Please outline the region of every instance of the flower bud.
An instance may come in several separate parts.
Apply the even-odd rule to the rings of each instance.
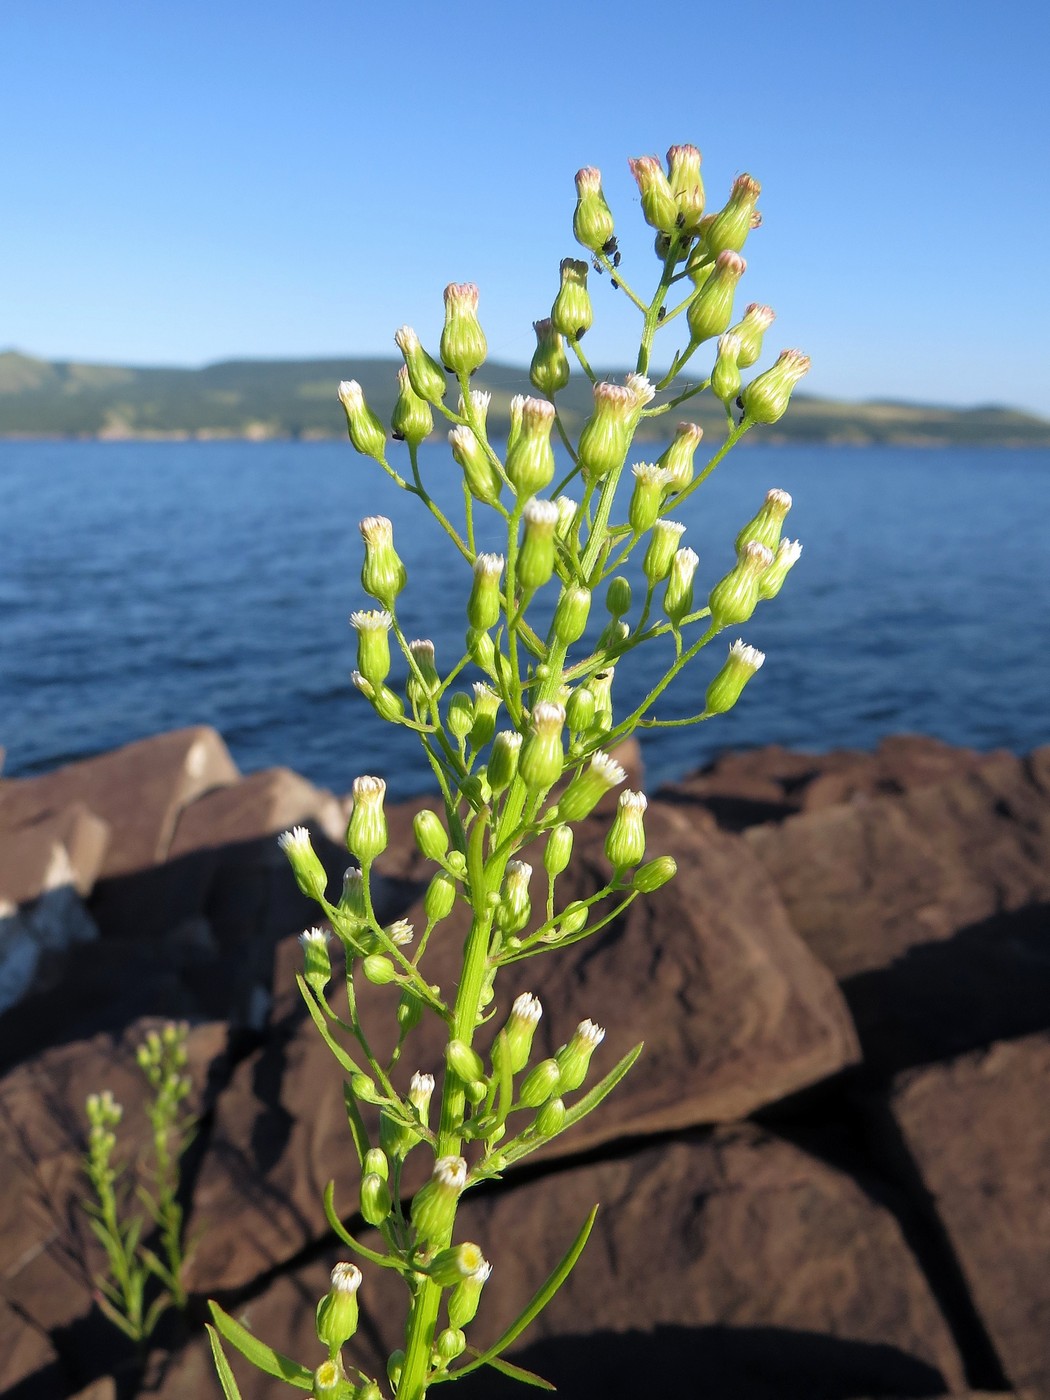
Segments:
[[[705,194],[700,168],[702,155],[694,145],[675,145],[668,150],[667,155],[670,188],[675,199],[680,225],[684,233],[695,233],[704,214]]]
[[[347,832],[347,847],[363,866],[370,863],[387,848],[388,840],[387,822],[383,806],[387,784],[380,778],[365,775],[355,779],[352,790],[353,804]]]
[[[677,872],[677,863],[672,856],[661,856],[648,862],[638,868],[632,881],[632,887],[642,893],[651,894],[673,879]]]
[[[521,1106],[531,1108],[539,1108],[560,1091],[561,1077],[559,1067],[554,1059],[545,1059],[537,1064],[525,1079],[521,1087],[519,1098]]]
[[[473,710],[474,718],[468,737],[470,744],[476,749],[483,747],[493,738],[495,731],[495,723],[500,701],[499,695],[484,682],[474,682],[473,687],[474,701]]]
[[[691,301],[686,312],[692,344],[696,345],[712,337],[721,335],[730,324],[736,287],[746,268],[746,261],[736,252],[726,251],[719,254],[713,270]]]
[[[771,424],[779,420],[786,411],[793,389],[810,368],[811,360],[799,350],[784,350],[779,356],[774,365],[751,381],[742,391],[745,418],[757,423]]]
[[[439,365],[423,348],[414,330],[406,324],[395,333],[395,341],[403,356],[412,388],[416,394],[431,405],[438,405],[447,391],[446,379]]]
[[[615,619],[620,618],[629,611],[632,599],[632,592],[630,582],[624,576],[615,576],[609,583],[606,593],[605,603],[607,611]]]
[[[635,481],[628,512],[628,521],[635,535],[639,536],[652,527],[658,517],[663,498],[673,479],[670,472],[656,464],[640,463],[631,468]]]
[[[757,362],[761,354],[764,335],[775,318],[775,314],[772,308],[752,302],[747,307],[741,321],[731,331],[739,337],[740,349],[737,355],[738,366],[742,369],[748,368]]]
[[[713,257],[725,250],[740,252],[753,225],[752,220],[762,185],[746,173],[739,176],[734,182],[728,202],[705,227],[705,246]]]
[[[465,1336],[462,1330],[454,1328],[445,1328],[438,1334],[434,1346],[434,1351],[439,1364],[446,1366],[464,1352],[467,1344]]]
[[[416,1071],[412,1076],[407,1097],[410,1104],[414,1107],[423,1125],[427,1126],[430,1104],[435,1086],[435,1081],[432,1075]]]
[[[383,686],[391,667],[389,632],[392,622],[390,613],[384,610],[356,611],[350,615],[350,621],[357,634],[358,654],[358,670],[375,689]]]
[[[466,1083],[484,1079],[484,1067],[480,1056],[461,1039],[451,1039],[446,1047],[445,1058],[450,1069]]]
[[[339,1350],[356,1333],[358,1322],[357,1292],[362,1281],[361,1271],[353,1263],[337,1263],[331,1271],[330,1290],[317,1308],[316,1325],[318,1340],[329,1348],[330,1358],[334,1359]]]
[[[563,1129],[566,1116],[566,1107],[564,1101],[561,1097],[555,1097],[547,1101],[540,1109],[536,1117],[533,1127],[538,1136],[547,1138],[555,1136]],[[564,1089],[570,1086],[562,1085]]]
[[[449,430],[448,439],[453,457],[463,470],[467,488],[475,498],[485,504],[494,505],[499,499],[503,484],[497,469],[472,429],[464,424]]]
[[[577,193],[577,203],[573,219],[573,232],[578,242],[593,253],[601,252],[613,236],[614,220],[602,191],[600,170],[590,167],[585,167],[578,171],[575,178]]]
[[[589,615],[591,599],[590,590],[573,584],[567,584],[563,588],[556,606],[552,625],[555,637],[563,646],[568,646],[577,641],[585,631]]]
[[[678,549],[674,556],[663,600],[663,606],[666,616],[677,626],[690,611],[693,603],[693,579],[699,560],[698,555],[689,547]]]
[[[632,429],[637,423],[643,410],[655,397],[655,387],[646,375],[636,372],[630,372],[625,379],[625,385],[631,397],[631,404],[630,425]]]
[[[738,396],[741,385],[741,377],[738,359],[741,343],[738,335],[728,330],[719,337],[717,358],[711,374],[711,388],[714,395],[728,407]]]
[[[748,541],[739,552],[737,565],[714,587],[708,600],[713,624],[719,628],[742,623],[750,618],[759,600],[759,583],[762,573],[773,561],[773,553],[758,541]]]
[[[595,722],[598,727],[607,729],[611,728],[612,714],[612,686],[615,674],[615,667],[609,666],[597,673],[591,678],[589,687],[594,697],[595,705]]]
[[[486,1262],[479,1246],[470,1241],[438,1251],[426,1270],[427,1275],[444,1288],[453,1287],[477,1272]]]
[[[739,532],[735,542],[735,548],[739,552],[749,540],[756,540],[774,553],[778,547],[785,518],[792,505],[792,498],[788,492],[777,489],[773,489],[767,492],[763,505],[758,512]]]
[[[647,581],[654,586],[667,577],[670,572],[679,541],[686,528],[684,524],[666,519],[660,519],[654,524],[642,567]]]
[[[487,418],[492,396],[490,392],[477,389],[471,389],[466,400],[461,392],[458,398],[458,411],[459,415],[485,431],[487,427]]]
[[[575,823],[588,816],[606,792],[625,781],[626,773],[620,764],[603,752],[599,751],[593,754],[587,767],[573,778],[557,802],[557,814],[561,822]]]
[[[769,567],[761,575],[759,581],[759,599],[771,599],[779,593],[788,574],[800,557],[803,548],[798,540],[790,541],[784,539],[780,541],[777,553]]]
[[[639,864],[644,857],[645,843],[643,816],[647,806],[647,801],[643,793],[626,790],[620,795],[617,813],[606,836],[605,845],[606,854],[618,875],[628,867]]]
[[[477,1311],[481,1292],[491,1273],[491,1265],[486,1261],[476,1270],[457,1285],[450,1295],[448,1302],[448,1318],[452,1327],[461,1329],[473,1321]]]
[[[566,703],[567,722],[571,731],[577,734],[585,733],[593,725],[595,714],[595,702],[593,693],[588,687],[579,687],[570,694]]]
[[[433,429],[433,418],[429,404],[415,392],[411,385],[407,368],[402,366],[398,373],[399,392],[392,416],[392,434],[395,439],[407,441],[411,447],[418,447],[429,435]]]
[[[456,882],[446,871],[440,871],[432,878],[424,897],[424,909],[428,922],[435,924],[447,917],[454,906],[456,895]]]
[[[495,675],[496,661],[496,653],[494,644],[488,632],[469,627],[466,636],[466,642],[467,652],[476,665],[490,675]]]
[[[487,767],[487,777],[492,793],[497,795],[509,787],[517,772],[520,752],[523,740],[521,734],[514,731],[501,731],[495,736],[491,750]]]
[[[594,409],[581,431],[578,447],[579,460],[587,479],[598,480],[621,468],[629,449],[635,418],[636,398],[627,387],[599,380],[593,387]]]
[[[320,860],[313,848],[307,827],[297,826],[278,837],[278,845],[289,860],[298,885],[303,894],[319,902],[324,900],[327,887],[327,876]]]
[[[530,592],[546,584],[554,572],[555,552],[554,536],[558,517],[558,509],[554,503],[533,497],[526,504],[523,511],[524,536],[518,556],[516,576],[519,587],[525,591]]]
[[[505,468],[507,476],[519,498],[528,498],[548,486],[555,473],[555,461],[550,439],[555,413],[554,405],[548,401],[530,397],[522,401],[520,428],[512,443],[508,445]]]
[[[374,953],[366,956],[362,961],[362,971],[369,982],[379,986],[388,985],[398,979],[398,973],[390,959],[382,954]]]
[[[550,321],[555,331],[571,340],[580,340],[593,323],[593,310],[587,287],[587,262],[566,258],[561,261],[560,268],[561,285],[552,307]]]
[[[548,702],[539,702],[533,709],[531,717],[531,732],[523,744],[518,765],[518,773],[530,792],[544,791],[554,784],[561,775],[564,763],[562,736],[566,713],[561,705]]]
[[[360,531],[365,542],[365,557],[362,567],[361,579],[364,590],[379,601],[389,612],[393,611],[395,599],[405,586],[407,577],[405,568],[394,548],[392,538],[392,523],[388,518],[380,516],[369,516],[360,522]]]
[[[537,339],[537,346],[530,365],[530,382],[540,393],[552,398],[566,386],[570,377],[570,369],[561,334],[555,329],[550,319],[543,319],[533,323]]]
[[[671,234],[676,231],[679,210],[669,182],[658,159],[652,155],[629,159],[629,166],[640,190],[642,211],[647,223],[661,232]]]
[[[477,286],[469,283],[453,284],[447,286],[444,293],[445,319],[440,342],[441,360],[447,370],[460,377],[473,375],[484,361],[487,353],[487,342],[477,317],[479,295]]]
[[[583,1020],[578,1026],[570,1042],[558,1051],[555,1058],[560,1072],[562,1089],[570,1091],[580,1087],[584,1080],[594,1051],[604,1038],[606,1031],[589,1020]]]
[[[367,921],[368,916],[367,905],[365,898],[363,873],[359,867],[351,866],[344,873],[342,891],[338,907],[341,913],[345,914],[355,921],[360,922]]]
[[[418,848],[423,856],[429,860],[441,862],[448,848],[449,839],[443,823],[434,811],[424,809],[416,813],[413,819],[413,831]]]
[[[692,481],[694,473],[693,459],[697,447],[703,436],[703,429],[697,424],[689,422],[680,422],[676,428],[675,436],[671,444],[659,458],[656,465],[663,468],[670,474],[668,486],[671,491],[680,491]]]
[[[360,1208],[362,1216],[368,1224],[377,1227],[383,1224],[390,1214],[392,1202],[388,1183],[377,1173],[366,1173],[362,1179],[360,1191]]]
[[[357,669],[351,671],[351,680],[355,687],[372,705],[378,715],[387,722],[396,722],[404,715],[404,705],[399,696],[384,684],[374,685]]]
[[[533,869],[528,863],[518,860],[510,860],[507,865],[501,901],[497,911],[497,922],[501,931],[507,934],[516,934],[525,928],[531,915],[530,883]]]
[[[299,939],[304,951],[304,976],[307,983],[319,996],[331,980],[332,973],[331,962],[328,950],[329,932],[315,926],[299,935]]]
[[[544,850],[544,866],[549,878],[554,879],[566,869],[571,858],[573,843],[573,832],[567,824],[559,824],[550,833]]]
[[[435,667],[435,650],[433,642],[428,639],[415,639],[409,643],[409,654],[414,665],[410,665],[406,688],[408,697],[417,707],[424,709],[429,701],[437,692],[440,687],[440,678]]]
[[[509,452],[521,431],[523,408],[525,401],[525,395],[517,394],[512,397],[509,408],[509,417],[507,441],[507,448]]]
[[[726,662],[707,688],[705,700],[705,712],[710,715],[725,713],[735,705],[745,685],[762,665],[765,659],[764,653],[738,640],[730,646]]]
[[[363,1164],[363,1170],[365,1174],[374,1173],[378,1175],[386,1182],[389,1178],[389,1163],[385,1153],[380,1148],[372,1148],[366,1153]]]
[[[528,1061],[536,1028],[543,1011],[539,999],[529,992],[523,992],[513,1002],[510,1015],[504,1029],[508,1056],[511,1072],[516,1075],[524,1068]]]
[[[579,503],[571,498],[560,494],[555,500],[555,504],[558,508],[559,515],[556,533],[558,538],[564,540],[568,539],[573,528],[579,508]]]
[[[355,379],[339,383],[338,395],[346,413],[349,437],[356,451],[382,462],[385,455],[385,431],[381,422],[365,401],[360,384]]]
[[[471,698],[464,693],[456,692],[450,699],[447,713],[446,722],[447,727],[457,740],[464,740],[469,733],[474,723],[474,707]]]
[[[431,1240],[447,1236],[452,1227],[459,1197],[466,1185],[468,1170],[466,1161],[460,1156],[445,1156],[437,1159],[430,1179],[415,1195],[411,1204],[411,1220],[419,1244],[425,1244]]]
[[[474,563],[472,589],[467,608],[468,623],[476,631],[486,631],[495,625],[501,615],[500,577],[504,564],[504,556],[491,553],[483,553],[478,555]]]

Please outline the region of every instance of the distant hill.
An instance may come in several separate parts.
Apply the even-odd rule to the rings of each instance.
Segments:
[[[321,438],[342,436],[346,423],[335,393],[338,380],[352,376],[360,382],[372,407],[387,422],[396,396],[395,374],[401,360],[346,358],[335,360],[225,361],[197,369],[129,367],[42,361],[11,351],[0,353],[0,437],[162,437]],[[1050,422],[1010,408],[984,406],[961,410],[920,404],[885,402],[849,403],[796,395],[788,416],[762,434],[762,441],[852,444],[1011,446],[1050,446]],[[489,362],[476,375],[474,386],[491,391],[490,427],[496,437],[505,427],[512,395],[529,391],[527,370]],[[718,432],[725,422],[721,409],[707,393],[654,426],[653,437],[685,415]],[[576,374],[558,401],[568,428],[578,427],[590,410],[590,384]]]

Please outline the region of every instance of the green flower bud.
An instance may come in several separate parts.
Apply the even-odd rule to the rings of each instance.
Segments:
[[[564,763],[562,732],[565,721],[565,711],[563,706],[549,702],[539,702],[533,709],[531,717],[531,733],[523,744],[518,765],[518,773],[530,792],[544,791],[554,784],[561,775]]]
[[[588,266],[586,262],[567,258],[561,261],[560,268],[561,285],[552,307],[550,321],[554,330],[572,340],[580,340],[593,323],[593,310],[587,287]]]
[[[415,814],[413,821],[413,831],[417,846],[423,856],[429,860],[441,862],[448,848],[449,839],[443,823],[436,813],[428,809],[423,809]]]
[[[628,511],[628,521],[635,535],[639,536],[652,527],[658,517],[663,498],[673,479],[669,471],[657,464],[639,463],[632,468],[635,483]]]
[[[612,687],[615,674],[615,667],[608,666],[602,671],[595,674],[591,679],[590,688],[595,700],[595,721],[597,725],[606,728],[611,728],[612,713]]]
[[[400,1036],[405,1036],[417,1026],[422,1019],[424,1008],[423,1002],[412,988],[405,986],[402,991],[396,1010],[396,1015]]]
[[[468,654],[478,667],[490,675],[495,676],[497,660],[495,647],[491,637],[487,632],[468,627],[466,635],[466,646]]]
[[[553,624],[554,635],[562,645],[568,646],[577,641],[585,632],[590,610],[591,594],[588,589],[568,583],[563,588],[555,609]]]
[[[713,271],[692,299],[686,313],[693,345],[715,336],[720,336],[728,327],[732,316],[733,302],[738,282],[746,270],[746,262],[738,253],[728,251],[718,254]]]
[[[487,767],[487,777],[492,793],[497,795],[509,787],[517,773],[520,753],[523,741],[522,735],[514,731],[500,731],[494,739]]]
[[[339,1400],[345,1393],[345,1381],[341,1367],[336,1360],[329,1359],[322,1363],[314,1372],[311,1393],[315,1400]]]
[[[705,229],[705,246],[714,257],[726,249],[740,252],[754,223],[755,208],[762,186],[746,172],[735,179],[728,202],[725,207],[717,213]]]
[[[705,193],[700,170],[702,155],[694,145],[677,145],[671,147],[667,153],[670,189],[674,197],[682,230],[686,233],[695,233],[704,214]]]
[[[614,233],[614,219],[602,191],[600,170],[590,167],[579,169],[576,175],[577,203],[573,219],[573,232],[578,242],[593,253],[602,252]]]
[[[358,661],[358,670],[375,689],[383,686],[391,667],[389,632],[392,622],[390,613],[384,610],[354,611],[350,617],[350,623],[357,633]]]
[[[445,320],[440,342],[441,360],[447,370],[460,377],[473,375],[487,357],[487,342],[477,317],[479,294],[475,284],[452,284],[446,287],[444,294]]]
[[[620,618],[629,611],[632,600],[632,592],[630,583],[625,577],[615,576],[609,583],[606,594],[605,603],[608,612],[614,618]]]
[[[443,399],[447,390],[445,375],[438,364],[422,347],[414,330],[406,325],[401,327],[395,334],[395,341],[403,356],[413,390],[422,399],[435,406]]]
[[[493,738],[495,731],[495,723],[500,701],[499,695],[490,687],[482,682],[475,682],[473,686],[474,700],[474,721],[468,735],[469,742],[476,749],[483,747]]]
[[[739,552],[737,565],[713,588],[709,601],[712,622],[719,628],[744,622],[750,618],[759,600],[759,583],[762,574],[773,561],[773,553],[758,541],[748,541]]]
[[[356,689],[368,699],[379,716],[389,722],[396,722],[404,715],[404,705],[399,696],[384,684],[374,685],[356,668],[351,674],[351,679]]]
[[[413,390],[407,368],[403,365],[398,372],[399,391],[392,417],[392,434],[395,439],[407,441],[412,447],[418,447],[433,431],[433,418],[429,404]]]
[[[462,1040],[454,1039],[447,1044],[445,1055],[448,1066],[465,1082],[472,1082],[484,1078],[484,1068],[480,1056]]]
[[[518,394],[512,397],[509,408],[509,417],[507,441],[508,452],[519,436],[521,430],[525,395]]]
[[[446,721],[448,730],[459,740],[465,739],[474,724],[474,707],[471,698],[462,692],[453,693],[449,703]]]
[[[409,643],[409,650],[414,666],[410,666],[409,675],[406,686],[406,692],[413,703],[422,709],[426,707],[428,701],[437,693],[441,683],[435,664],[435,650],[433,642],[428,639],[415,639]]]
[[[543,319],[533,323],[537,344],[530,366],[530,382],[540,392],[551,399],[566,386],[570,377],[570,369],[561,334],[554,328],[550,319]]]
[[[775,597],[781,589],[788,573],[798,561],[802,551],[802,546],[798,540],[790,541],[784,539],[780,541],[777,553],[769,567],[761,575],[759,581],[759,599],[769,599]]]
[[[694,575],[699,561],[698,555],[689,547],[676,550],[664,595],[663,606],[666,615],[677,627],[692,608]]]
[[[467,401],[460,393],[458,400],[458,411],[460,415],[471,423],[481,427],[484,433],[487,426],[487,417],[492,397],[490,392],[477,389],[470,389]]]
[[[354,380],[340,382],[338,389],[338,395],[346,413],[349,437],[356,451],[379,461],[384,460],[386,436],[382,423],[366,403],[359,383]]]
[[[422,1125],[427,1126],[430,1105],[435,1086],[433,1075],[417,1072],[411,1078],[408,1095],[408,1100],[418,1114]]]
[[[404,1367],[405,1353],[403,1349],[396,1349],[391,1352],[387,1362],[387,1372],[390,1383],[396,1393]]]
[[[661,232],[671,234],[677,231],[679,210],[673,192],[659,160],[652,155],[629,159],[629,166],[640,190],[642,211],[647,223]]]
[[[764,653],[738,640],[730,646],[726,662],[708,686],[705,701],[705,712],[710,715],[725,713],[735,705],[745,685],[762,665],[765,659]]]
[[[505,469],[519,499],[531,497],[550,484],[555,472],[555,461],[550,439],[555,413],[554,405],[546,400],[529,397],[522,400],[520,428],[513,441],[508,444]]]
[[[531,915],[530,884],[533,869],[527,862],[512,860],[507,863],[503,892],[496,916],[500,931],[509,934],[519,933],[527,924]]]
[[[377,1227],[383,1224],[389,1216],[392,1203],[388,1183],[378,1173],[366,1173],[362,1179],[360,1191],[360,1208],[362,1216],[368,1224]]]
[[[436,1161],[431,1178],[415,1195],[411,1204],[411,1222],[415,1230],[418,1244],[423,1245],[432,1240],[447,1236],[452,1227],[458,1200],[467,1183],[468,1168],[465,1160],[458,1156],[443,1156]]]
[[[574,823],[589,815],[605,793],[626,780],[626,773],[620,764],[603,752],[599,751],[593,754],[587,767],[573,778],[557,802],[557,813],[560,821]]]
[[[463,470],[467,488],[475,498],[485,504],[494,505],[498,502],[503,483],[498,470],[472,429],[467,425],[460,425],[449,431],[448,438],[453,457]]]
[[[738,396],[741,385],[741,376],[738,360],[741,344],[739,336],[730,330],[719,336],[717,358],[711,375],[711,388],[716,397],[728,407]]]
[[[642,893],[651,894],[673,879],[677,872],[677,864],[672,856],[662,856],[654,859],[639,867],[635,874],[632,882],[633,888]]]
[[[522,1107],[539,1108],[558,1093],[561,1083],[561,1077],[559,1067],[554,1059],[545,1059],[537,1064],[522,1083],[519,1097]]]
[[[364,891],[363,873],[360,868],[351,865],[344,873],[342,889],[338,910],[356,922],[367,922],[368,914]]]
[[[558,509],[554,503],[533,497],[526,504],[523,511],[524,536],[518,556],[516,576],[519,586],[524,590],[530,592],[543,586],[551,579],[554,570],[555,554],[554,536],[558,517]]]
[[[584,1082],[593,1052],[605,1037],[605,1029],[588,1020],[583,1020],[578,1026],[570,1042],[557,1052],[555,1059],[560,1071],[562,1089],[568,1091],[576,1089]]]
[[[448,1319],[453,1327],[461,1329],[469,1324],[475,1317],[479,1303],[481,1292],[491,1273],[491,1266],[487,1261],[455,1287],[448,1300]]]
[[[319,902],[323,901],[327,887],[327,876],[320,860],[313,849],[308,830],[302,826],[297,826],[278,837],[278,844],[290,862],[298,885],[303,894]]]
[[[428,923],[435,924],[448,917],[454,907],[456,895],[456,882],[446,871],[439,871],[430,882],[424,897],[424,909]]]
[[[358,1322],[357,1292],[362,1281],[361,1271],[353,1263],[339,1263],[331,1270],[331,1289],[318,1305],[316,1323],[318,1340],[329,1349],[330,1358],[334,1359],[340,1349],[356,1333]]]
[[[478,1271],[486,1262],[479,1246],[469,1241],[439,1251],[426,1269],[426,1274],[443,1288],[453,1288]]]
[[[555,500],[555,504],[558,508],[559,516],[556,531],[557,537],[562,540],[567,540],[573,528],[579,508],[578,502],[564,495],[560,495]]]
[[[446,1366],[463,1352],[466,1348],[466,1339],[462,1330],[451,1328],[446,1328],[439,1333],[435,1343],[434,1349],[438,1362]]]
[[[387,785],[382,779],[365,775],[354,780],[352,791],[353,803],[347,833],[347,847],[363,866],[370,863],[387,848],[388,840],[388,827],[383,805]]]
[[[554,1097],[542,1106],[537,1115],[533,1126],[537,1135],[546,1138],[555,1136],[563,1129],[566,1116],[566,1107],[564,1101],[561,1097]]]
[[[784,350],[779,356],[773,367],[759,375],[744,388],[741,396],[743,401],[745,418],[757,423],[771,424],[777,421],[786,412],[793,389],[810,368],[810,359],[799,350]]]
[[[770,551],[775,553],[779,545],[783,524],[793,500],[788,492],[777,489],[773,489],[767,492],[764,502],[758,513],[743,527],[736,538],[735,549],[739,552],[749,540],[754,540],[766,546]]]
[[[760,357],[765,333],[776,317],[772,308],[756,303],[752,303],[747,306],[743,319],[731,330],[740,339],[740,349],[737,356],[738,365],[741,369],[750,368]]]
[[[573,832],[567,824],[560,824],[551,831],[547,841],[544,853],[544,866],[549,878],[554,879],[566,869],[571,858],[573,843]]]
[[[504,1030],[510,1067],[513,1074],[517,1074],[524,1068],[528,1061],[536,1028],[542,1015],[542,1007],[537,997],[527,991],[519,995],[512,1004],[511,1012]]]
[[[375,985],[387,985],[397,980],[398,972],[389,958],[381,954],[370,954],[363,959],[362,969],[367,979]]]
[[[474,631],[483,632],[494,626],[500,618],[502,607],[500,588],[500,578],[504,564],[504,556],[492,553],[482,553],[477,556],[473,566],[473,584],[467,607],[468,622]]]
[[[299,935],[299,939],[304,951],[304,976],[307,983],[319,996],[331,980],[332,972],[330,956],[328,950],[329,932],[315,926]]]
[[[578,734],[584,733],[591,728],[595,717],[595,702],[593,693],[588,687],[579,687],[571,693],[566,703],[567,722],[572,732]]]
[[[647,581],[654,586],[667,577],[670,572],[680,539],[686,528],[684,524],[666,519],[660,519],[654,524],[642,567]]]
[[[676,428],[675,436],[671,444],[659,458],[656,465],[666,470],[669,474],[668,489],[675,492],[680,491],[692,481],[694,473],[693,459],[697,447],[703,436],[703,429],[697,424],[689,422],[680,422]]]
[[[365,542],[365,557],[362,567],[361,579],[364,590],[379,601],[388,611],[393,612],[395,599],[405,586],[407,577],[405,567],[394,549],[392,539],[392,523],[388,518],[380,516],[369,516],[360,522],[360,530]]]
[[[581,431],[578,447],[579,459],[587,479],[598,480],[621,468],[628,452],[634,424],[635,399],[628,387],[600,381],[593,386],[594,409]]]
[[[373,1173],[377,1175],[384,1181],[389,1180],[389,1164],[385,1153],[380,1148],[372,1148],[364,1155],[363,1170],[365,1174]]]
[[[627,790],[620,794],[618,809],[605,840],[605,852],[618,876],[630,866],[638,865],[644,857],[645,843],[643,816],[647,806],[647,801],[643,793]]]

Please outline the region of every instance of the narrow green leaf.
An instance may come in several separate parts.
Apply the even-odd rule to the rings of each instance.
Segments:
[[[218,1333],[212,1325],[206,1324],[216,1370],[226,1400],[241,1400],[241,1396],[231,1369],[223,1351]]]
[[[608,1074],[585,1095],[567,1110],[562,1132],[595,1109],[626,1075],[642,1052],[644,1042],[640,1042],[628,1052]]]
[[[508,1376],[531,1386],[550,1392],[556,1391],[556,1386],[537,1374],[507,1361],[502,1358],[492,1358],[487,1363],[496,1370]]]
[[[134,1342],[140,1341],[142,1337],[141,1331],[116,1307],[100,1294],[96,1294],[96,1301],[103,1314],[127,1336]]]
[[[361,1073],[360,1069],[345,1050],[335,1040],[331,1034],[324,1016],[309,989],[301,973],[296,973],[296,980],[308,1010],[323,1039],[342,1068],[349,1074]]]
[[[301,1389],[309,1391],[313,1389],[313,1373],[305,1367],[269,1347],[229,1315],[213,1301],[209,1301],[209,1306],[215,1326],[224,1338],[229,1342],[258,1369]]]
[[[334,1206],[334,1181],[330,1181],[325,1189],[324,1198],[324,1208],[329,1225],[340,1240],[362,1257],[382,1267],[393,1268],[404,1274],[412,1271],[405,1262],[388,1255],[384,1255],[365,1246],[351,1236],[342,1223]]]

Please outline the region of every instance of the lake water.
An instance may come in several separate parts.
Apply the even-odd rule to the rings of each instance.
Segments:
[[[368,603],[360,589],[361,515],[390,514],[410,577],[399,611],[408,636],[431,636],[447,665],[461,653],[469,573],[420,506],[344,443],[188,443],[0,442],[0,743],[7,747],[7,775],[29,774],[169,728],[202,722],[219,728],[244,772],[280,763],[342,793],[361,772],[382,772],[396,796],[428,787],[412,736],[382,724],[349,683],[356,643],[347,615]],[[806,549],[778,600],[762,605],[740,635],[767,653],[766,663],[732,714],[696,729],[653,731],[644,739],[650,786],[696,767],[723,749],[775,742],[807,749],[873,745],[884,733],[919,730],[958,744],[1026,750],[1049,739],[1050,569],[1028,526],[1042,523],[1042,498],[1050,479],[1050,451],[739,448],[681,510],[688,542],[699,552],[698,599],[731,565],[733,537],[773,485],[793,493],[790,532]],[[661,718],[696,710],[726,648],[721,638],[660,706]],[[454,509],[459,501],[457,470],[443,446],[423,449],[424,472],[436,495]],[[641,698],[652,671],[643,654],[618,677],[619,709]]]

